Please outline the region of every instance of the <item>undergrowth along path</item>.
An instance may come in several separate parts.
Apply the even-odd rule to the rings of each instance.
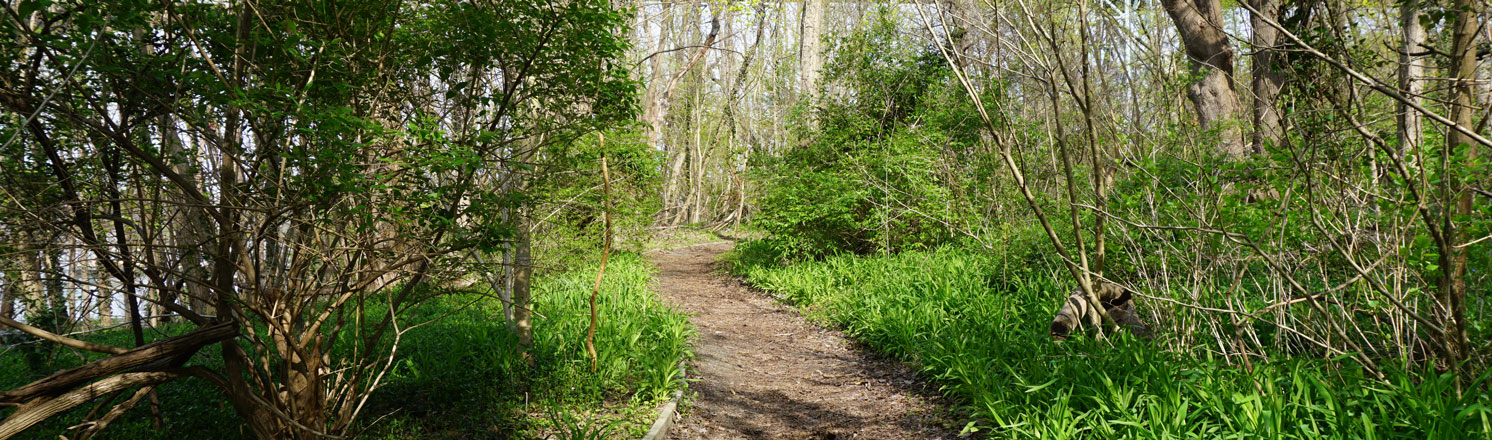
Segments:
[[[939,404],[936,390],[918,379],[906,365],[861,348],[840,333],[814,325],[784,305],[715,270],[718,256],[731,249],[733,243],[708,243],[703,245],[659,251],[649,255],[660,271],[657,275],[658,289],[664,299],[688,313],[698,332],[690,375],[693,396],[669,438],[685,440],[704,439],[946,439],[958,438],[947,429],[947,411]]]

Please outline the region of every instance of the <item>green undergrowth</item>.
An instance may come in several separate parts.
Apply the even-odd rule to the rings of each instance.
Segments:
[[[425,303],[400,320],[406,325],[441,318],[403,334],[394,367],[364,410],[362,438],[399,439],[450,438],[636,438],[645,433],[659,403],[681,385],[677,360],[689,353],[686,342],[692,331],[684,315],[661,304],[649,284],[654,268],[637,254],[616,254],[609,263],[598,303],[598,368],[592,372],[584,344],[589,315],[588,299],[595,279],[595,265],[537,278],[535,286],[533,366],[524,363],[503,317],[501,303],[489,295],[468,294],[443,296]],[[250,434],[215,388],[197,379],[185,379],[159,386],[165,429],[155,429],[144,404],[115,421],[101,437],[122,439],[249,438]],[[11,389],[57,370],[82,364],[83,356],[70,350],[48,349],[39,373],[28,367],[26,352],[42,345],[34,343],[0,351],[0,389]],[[21,434],[22,439],[57,438],[66,428],[81,421],[91,406],[87,405]],[[121,346],[133,345],[127,328],[84,335],[87,340]],[[218,368],[222,363],[215,346],[201,350],[191,363]],[[170,325],[147,331],[152,341],[187,331],[188,326]],[[0,418],[11,411],[0,407]]]
[[[584,345],[589,316],[588,300],[595,278],[594,265],[540,280],[535,286],[533,367],[526,366],[517,352],[515,336],[502,320],[501,302],[484,298],[459,298],[471,303],[424,332],[412,332],[401,341],[401,358],[389,385],[380,391],[374,402],[395,414],[374,425],[374,438],[500,438],[518,431],[530,436],[553,435],[562,438],[583,438],[599,431],[611,438],[641,437],[651,422],[656,405],[680,385],[678,360],[687,353],[687,340],[692,331],[684,315],[661,304],[649,284],[654,269],[637,254],[616,254],[608,264],[598,304],[597,348],[599,365],[593,373]],[[418,312],[428,318],[452,312],[455,302],[444,302]]]
[[[1076,438],[1162,439],[1167,438],[1272,439],[1447,439],[1490,438],[1492,419],[1485,377],[1457,398],[1450,377],[1411,371],[1390,372],[1386,381],[1374,380],[1354,364],[1334,363],[1329,360],[1280,357],[1254,362],[1252,372],[1200,354],[1174,353],[1125,335],[1103,341],[1081,337],[1061,343],[1051,341],[1045,332],[1064,290],[1052,276],[1006,274],[995,257],[949,248],[881,256],[838,256],[819,261],[785,264],[764,244],[748,241],[727,256],[730,269],[753,285],[801,307],[811,317],[842,328],[856,339],[912,364],[955,400],[972,419],[964,429],[989,438],[1067,439]]]
[[[97,438],[114,439],[155,439],[204,438],[236,439],[249,438],[248,428],[237,420],[233,409],[214,387],[198,378],[185,378],[157,386],[155,392],[160,403],[162,425],[158,430],[152,422],[150,404],[143,402],[111,423]],[[44,377],[53,372],[76,367],[104,356],[100,354],[58,347],[48,342],[15,334],[7,346],[0,346],[0,389],[13,389]],[[75,432],[66,429],[81,422],[95,405],[85,404],[35,426],[15,437],[19,439],[56,439],[63,435],[72,436]],[[86,341],[120,347],[134,347],[133,334],[127,326],[121,325],[101,331],[72,336]],[[184,334],[192,329],[191,325],[168,323],[157,327],[143,329],[146,343]],[[215,344],[202,349],[188,362],[188,366],[222,366],[221,356]],[[11,415],[11,408],[0,408],[0,418]],[[130,391],[113,401],[117,403],[129,397]],[[106,405],[99,413],[109,409]]]

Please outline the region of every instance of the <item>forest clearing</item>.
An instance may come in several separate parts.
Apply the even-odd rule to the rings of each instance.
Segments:
[[[1485,0],[428,0],[0,0],[0,439],[1181,439],[1492,439],[1492,160],[1492,4]]]

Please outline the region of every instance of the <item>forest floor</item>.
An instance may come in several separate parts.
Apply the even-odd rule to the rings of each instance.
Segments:
[[[918,379],[908,366],[860,347],[839,332],[812,324],[788,307],[716,270],[719,256],[733,247],[732,243],[711,243],[655,252],[650,257],[658,268],[657,286],[665,300],[687,313],[699,334],[693,342],[695,357],[688,371],[691,395],[671,439],[957,439],[947,426],[952,422],[935,388]]]

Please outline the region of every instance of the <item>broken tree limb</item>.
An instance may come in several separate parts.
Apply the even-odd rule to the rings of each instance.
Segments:
[[[83,429],[75,440],[86,440],[99,433],[120,416],[131,409],[147,396],[155,389],[155,385],[141,386],[131,398],[115,406],[102,416],[98,418],[68,429]]]
[[[0,423],[0,439],[9,438],[47,419],[70,409],[98,398],[136,386],[152,386],[178,378],[181,374],[173,372],[139,372],[120,374],[101,380],[54,398],[37,401],[23,406]]]
[[[1141,338],[1148,338],[1150,333],[1148,328],[1135,312],[1131,293],[1117,284],[1104,283],[1095,290],[1104,312],[1115,324]],[[1051,337],[1056,340],[1065,340],[1073,331],[1083,327],[1084,318],[1095,312],[1083,291],[1079,288],[1068,296],[1054,318],[1049,330]]]
[[[26,403],[38,398],[53,396],[84,382],[123,371],[135,369],[158,369],[178,366],[203,346],[229,339],[237,335],[238,328],[228,321],[199,329],[190,333],[141,346],[118,355],[105,358],[74,368],[58,372],[30,384],[0,393],[0,403]]]
[[[127,352],[127,349],[113,346],[98,344],[65,337],[57,334],[16,321],[6,317],[0,316],[0,325],[11,327],[36,337],[66,346],[83,350],[112,354],[121,354]]]

